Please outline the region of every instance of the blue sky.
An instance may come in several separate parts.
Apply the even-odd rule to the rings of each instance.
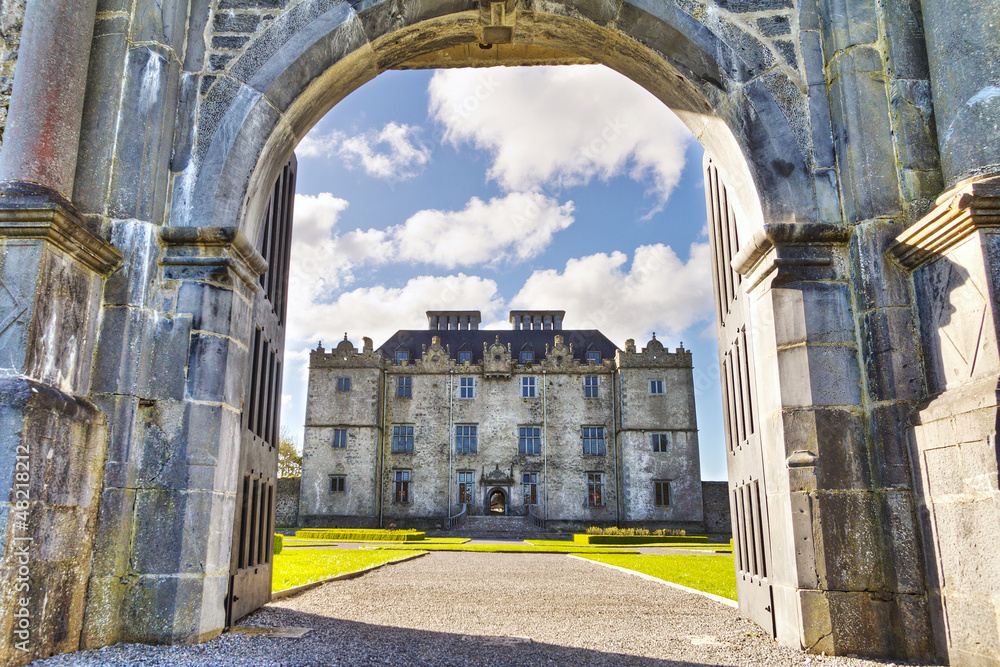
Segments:
[[[348,96],[317,124],[296,150],[299,165],[294,223],[282,423],[300,443],[305,410],[308,352],[321,339],[329,348],[346,334],[357,346],[365,335],[379,345],[397,329],[426,327],[424,311],[434,309],[482,310],[484,325],[505,328],[509,308],[566,309],[565,328],[599,328],[621,347],[631,337],[642,347],[653,333],[671,349],[681,342],[693,352],[703,479],[720,480],[726,477],[723,431],[700,146],[671,112],[644,89],[603,66],[386,72]]]

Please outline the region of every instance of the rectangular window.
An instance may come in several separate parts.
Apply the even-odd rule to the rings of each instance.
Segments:
[[[535,377],[521,377],[521,396],[524,398],[532,398],[536,397],[536,388]]]
[[[347,429],[334,429],[333,435],[333,439],[332,444],[334,448],[346,448],[347,442]]]
[[[413,439],[414,427],[405,425],[393,426],[393,435],[391,451],[395,453],[412,453],[413,449]]]
[[[538,473],[523,473],[522,477],[523,485],[523,502],[525,506],[534,505],[538,505],[537,497]]]
[[[593,507],[599,507],[603,506],[603,473],[587,473],[588,506]]]
[[[337,377],[337,391],[341,392],[345,392],[350,391],[351,387],[351,377]]]
[[[459,363],[472,363],[472,352],[467,350],[463,350],[458,352],[458,359]]]
[[[342,475],[333,475],[329,477],[329,493],[345,493],[345,481],[346,477]]]
[[[456,427],[456,452],[460,454],[477,453],[477,426],[473,425],[460,425]]]
[[[585,456],[594,455],[605,455],[605,440],[603,427],[583,427],[583,452]]]
[[[401,376],[397,378],[397,397],[402,398],[411,398],[412,382],[412,377],[408,376]]]
[[[474,488],[474,473],[470,471],[457,472],[458,478],[458,504],[465,504],[474,502],[473,498]]]
[[[541,452],[541,429],[538,427],[519,427],[519,454],[524,455],[539,455]]]
[[[584,376],[584,390],[585,398],[599,398],[599,376]]]
[[[601,355],[600,351],[587,351],[587,358],[588,362],[601,363]]]
[[[398,365],[403,365],[407,363],[409,358],[408,351],[404,350],[397,350],[395,353],[395,363]]]
[[[394,502],[398,504],[407,504],[411,502],[410,491],[410,486],[411,470],[395,470],[394,497]]]
[[[655,504],[657,506],[668,506],[671,504],[670,485],[670,481],[658,480],[653,482],[654,486]]]
[[[534,352],[530,350],[522,350],[520,353],[520,364],[526,364],[530,363],[534,361]]]
[[[460,398],[465,399],[471,399],[475,398],[475,377],[460,377]]]
[[[665,453],[669,450],[670,438],[669,433],[653,433],[651,436],[652,451],[655,452]]]
[[[650,379],[649,384],[650,390],[650,394],[664,394],[664,385],[662,379]]]

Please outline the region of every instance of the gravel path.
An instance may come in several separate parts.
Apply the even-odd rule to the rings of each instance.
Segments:
[[[301,638],[275,638],[228,633],[202,645],[162,647],[124,645],[52,658],[35,665],[228,665],[293,666],[320,665],[465,666],[530,665],[588,667],[592,666],[811,665],[854,667],[891,663],[807,655],[777,645],[750,622],[739,618],[733,608],[619,571],[559,555],[526,554],[434,553],[422,558],[378,570],[359,578],[330,584],[272,604],[246,618],[241,625],[261,627],[307,627],[313,630]]]

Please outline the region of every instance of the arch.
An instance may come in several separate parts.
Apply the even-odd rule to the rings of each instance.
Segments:
[[[704,146],[726,178],[743,218],[755,226],[767,222],[819,222],[832,216],[819,203],[837,197],[832,158],[819,160],[812,146],[811,119],[803,75],[785,62],[768,44],[722,13],[706,13],[698,20],[674,3],[621,2],[596,5],[568,0],[519,10],[514,43],[558,49],[607,65],[640,84],[674,110]],[[442,4],[408,0],[350,5],[322,0],[308,0],[286,11],[244,48],[241,56],[211,85],[193,121],[197,126],[188,159],[175,179],[171,225],[240,227],[253,240],[274,179],[298,142],[323,115],[347,94],[379,74],[412,58],[457,45],[478,42],[479,11],[474,0],[458,0]]]

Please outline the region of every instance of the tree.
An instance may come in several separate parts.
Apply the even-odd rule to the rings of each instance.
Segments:
[[[289,431],[283,429],[279,440],[278,457],[278,478],[293,477],[301,477],[302,471],[302,455],[298,453],[293,440]]]

